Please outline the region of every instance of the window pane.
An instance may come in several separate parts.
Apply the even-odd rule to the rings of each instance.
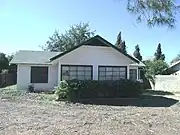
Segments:
[[[62,76],[62,80],[69,80],[69,76]]]
[[[79,71],[78,70],[77,75],[84,75],[86,74],[82,71]]]
[[[143,79],[144,77],[144,73],[142,69],[139,69],[139,79]]]
[[[67,75],[68,76],[69,75],[69,71],[62,71],[62,75]]]
[[[92,67],[86,67],[85,70],[87,70],[92,71]]]
[[[72,71],[68,74],[70,74],[70,76],[76,76],[77,73],[74,71]]]
[[[85,76],[85,80],[91,80],[91,76]]]
[[[77,79],[76,76],[69,76],[69,80],[72,80]]]
[[[84,71],[84,67],[79,67],[81,66],[77,67],[78,71]]]
[[[99,71],[104,71],[105,73],[105,67],[99,67]]]
[[[114,72],[119,72],[120,68],[116,67],[114,68],[113,69]]]
[[[120,76],[121,79],[126,79],[126,77],[124,76]]]
[[[106,80],[112,80],[112,76],[106,76]]]
[[[69,70],[69,66],[63,66],[62,69],[63,71],[68,70]]]
[[[36,66],[38,67],[32,66],[31,69],[31,76],[30,80],[31,78],[31,83],[48,83],[48,67],[42,67]]]
[[[76,71],[76,68],[78,68],[74,66],[70,66],[70,70],[73,71],[71,70]]]
[[[137,70],[135,69],[130,69],[130,79],[135,80],[137,79]]]
[[[99,80],[104,80],[102,79],[111,80],[119,80],[121,78],[126,79],[127,72],[125,67],[99,67]]]
[[[101,76],[100,75],[99,80],[105,80],[105,76]]]
[[[110,72],[111,71],[112,73],[112,67],[108,67],[107,69],[106,67],[106,72]]]
[[[113,76],[119,76],[119,72],[113,72]]]
[[[120,72],[120,76],[126,76],[126,72]]]
[[[90,76],[91,74],[91,72],[89,71],[85,71],[85,75],[86,75]]]
[[[104,70],[103,72],[98,73],[100,74],[100,76],[104,76],[105,74]]]
[[[120,68],[121,73],[122,72],[125,72],[127,70],[124,68]]]
[[[91,66],[87,67],[89,66],[77,66],[73,65],[69,66],[63,66],[62,64],[62,79],[67,80],[74,80],[72,79],[84,80],[85,78],[90,79],[92,79],[92,68]]]
[[[108,76],[112,76],[113,74],[113,72],[106,72],[107,77]]]

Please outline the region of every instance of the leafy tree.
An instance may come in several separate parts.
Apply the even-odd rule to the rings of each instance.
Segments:
[[[145,70],[145,74],[146,78],[150,80],[154,85],[155,83],[155,76],[158,75],[164,74],[165,70],[168,68],[168,64],[164,61],[160,59],[158,60],[154,59],[156,60],[151,61],[151,60],[144,61],[145,65],[146,65]]]
[[[170,62],[171,64],[176,62],[179,61],[180,61],[180,53],[178,54],[177,55],[174,59],[173,57],[173,60]]]
[[[16,64],[13,64],[9,65],[8,69],[8,73],[12,73],[17,72],[17,65]],[[16,53],[12,53],[12,54],[7,56],[8,62],[10,62],[14,56],[15,54]]]
[[[0,53],[0,71],[1,73],[3,69],[8,69],[9,63],[8,59],[4,53]]]
[[[135,50],[133,54],[138,60],[142,61],[142,57],[140,53],[140,50],[139,45],[136,45],[135,48]]]
[[[174,0],[128,0],[127,3],[127,10],[131,13],[135,15],[136,15],[138,23],[139,22],[145,21],[146,22],[148,26],[167,26],[171,28],[175,26],[176,19],[177,15],[178,12],[179,14],[180,6],[180,5],[176,4]]]
[[[163,53],[162,55],[161,44],[159,43],[156,51],[154,55],[156,60],[165,60],[165,55]]]
[[[7,58],[9,62],[13,59],[14,55],[15,54],[10,54],[12,55],[8,55]]]
[[[52,51],[59,51],[63,52],[70,49],[71,48],[92,37],[94,36],[94,31],[91,31],[91,30],[88,23],[79,23],[81,24],[73,25],[63,34],[60,34],[56,29],[54,33],[50,38],[49,36],[49,39],[44,46],[40,46],[45,50]]]

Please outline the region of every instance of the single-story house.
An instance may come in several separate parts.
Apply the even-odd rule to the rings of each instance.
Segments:
[[[82,43],[67,51],[63,52],[34,51],[20,51],[15,55],[10,64],[17,64],[17,89],[28,89],[28,85],[33,85],[36,90],[48,90],[52,89],[59,84],[60,80],[69,80],[73,79],[86,80],[117,80],[121,78],[127,79],[131,79],[136,80],[141,79],[140,76],[141,70],[145,65],[141,62],[135,58],[127,54],[122,53],[118,48],[109,42],[98,35]]]

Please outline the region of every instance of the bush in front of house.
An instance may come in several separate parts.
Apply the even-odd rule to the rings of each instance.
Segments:
[[[57,97],[58,100],[62,99],[66,99],[72,101],[76,101],[80,99],[91,98],[110,98],[129,97],[136,97],[140,95],[141,93],[141,85],[139,82],[135,82],[130,80],[120,79],[122,80],[112,81],[106,80],[102,81],[96,80],[78,80],[62,81],[60,82],[60,86],[57,87],[55,92],[58,98]]]
[[[70,88],[69,89],[69,84],[65,81],[61,81],[59,87],[58,85],[55,89],[56,100],[58,101],[62,99],[66,99],[68,95]]]

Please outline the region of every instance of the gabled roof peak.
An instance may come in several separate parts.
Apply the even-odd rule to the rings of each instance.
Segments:
[[[114,45],[112,44],[111,43],[100,36],[98,35],[95,36],[89,39],[84,42],[83,42],[80,44],[64,52],[55,56],[50,59],[52,61],[60,57],[65,55],[70,52],[78,48],[83,45],[87,45],[98,46],[102,46],[111,47],[118,51],[124,55],[137,63],[139,63],[139,61],[128,54],[126,54],[120,51],[121,50]]]

